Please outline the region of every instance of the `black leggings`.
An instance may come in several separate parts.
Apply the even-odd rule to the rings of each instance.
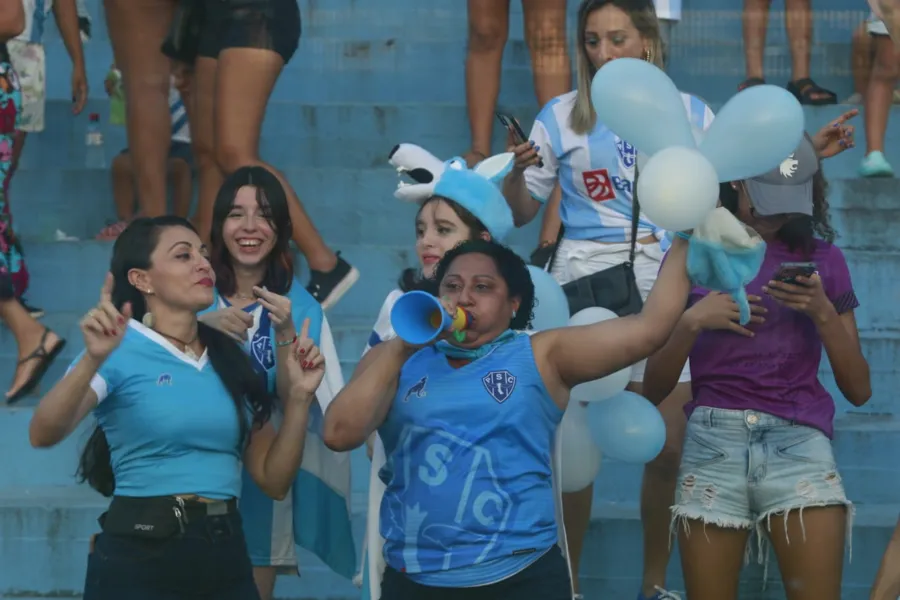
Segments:
[[[525,569],[506,579],[496,583],[477,587],[457,588],[442,588],[425,586],[414,582],[405,575],[390,567],[386,567],[381,586],[381,600],[571,600],[572,594],[567,563],[558,546],[552,546],[542,557]]]

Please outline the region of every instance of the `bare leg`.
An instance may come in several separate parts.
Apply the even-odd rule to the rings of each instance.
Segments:
[[[645,466],[641,491],[641,517],[643,529],[643,573],[642,592],[647,598],[655,594],[655,586],[666,587],[666,572],[671,553],[670,542],[671,507],[675,501],[675,491],[681,458],[686,425],[684,407],[691,399],[691,383],[679,383],[668,397],[658,407],[665,421],[667,435],[665,445],[659,456]]]
[[[854,93],[864,97],[870,78],[873,65],[874,49],[874,45],[872,37],[868,32],[866,22],[859,25],[854,31],[852,39],[852,70],[854,85]]]
[[[277,575],[277,567],[253,567],[253,576],[260,596],[260,600],[273,600],[275,586]]]
[[[508,38],[509,0],[468,0],[468,43],[466,63],[466,95],[471,134],[471,152],[465,157],[471,165],[490,155],[493,119],[499,95],[503,52]]]
[[[745,549],[750,534],[750,530],[724,528],[694,520],[689,520],[678,525],[678,537],[682,566],[688,597],[692,600],[738,600],[739,580]]]
[[[293,227],[293,240],[304,254],[311,269],[327,273],[337,266],[337,256],[325,243],[306,213],[288,181],[272,167],[260,160],[258,153],[261,126],[269,97],[283,66],[283,59],[273,51],[251,48],[228,48],[219,55],[216,88],[216,154],[220,169],[225,172],[231,172],[242,166],[255,164],[265,166],[278,176],[289,198],[289,206]],[[205,209],[210,212],[211,206]]]
[[[583,490],[562,495],[564,523],[568,549],[568,554],[572,569],[573,585],[576,593],[580,592],[580,588],[578,576],[585,537],[590,524],[593,493],[593,486],[589,486]]]
[[[887,36],[876,36],[874,40],[875,50],[875,58],[864,99],[864,123],[866,135],[867,154],[874,151],[884,151],[885,146],[884,139],[891,107],[894,88],[897,82],[899,71],[900,59],[893,43]]]
[[[555,97],[569,92],[572,88],[571,70],[566,37],[566,0],[523,0],[523,8],[527,43],[531,56],[535,90],[539,105],[543,106]]]
[[[171,158],[168,162],[168,167],[169,175],[173,191],[173,212],[176,216],[187,218],[190,208],[192,198],[193,190],[192,174],[190,165],[182,159],[176,158]]]
[[[809,0],[785,0],[785,25],[792,57],[792,81],[810,77],[810,59],[812,36],[812,12]]]
[[[129,221],[134,217],[135,201],[135,184],[133,166],[129,151],[118,155],[112,160],[111,167],[112,189],[117,218],[121,221]]]
[[[21,360],[32,354],[40,346],[45,327],[29,315],[25,308],[15,299],[0,300],[0,318],[12,332],[16,340],[18,349],[18,359]],[[11,396],[28,381],[34,371],[40,364],[40,360],[35,359],[23,363],[17,368],[9,389],[6,394],[7,398]],[[48,351],[59,342],[60,337],[51,331],[44,340],[43,350]]]
[[[743,14],[743,38],[747,78],[764,78],[763,57],[771,0],[745,0]]]
[[[881,562],[870,596],[870,600],[896,600],[900,593],[900,522],[898,522]]]
[[[171,125],[168,104],[171,67],[169,59],[161,53],[160,48],[172,22],[175,6],[174,0],[104,0],[106,16],[116,64],[123,74],[123,84],[127,99],[127,130],[130,150],[134,156],[135,176],[141,213],[150,217],[163,215],[166,211],[166,164]]]
[[[768,535],[774,548],[785,589],[787,600],[840,600],[844,553],[847,530],[847,509],[842,505],[819,507],[814,506],[788,512],[787,516],[772,516]]]
[[[523,0],[523,8],[527,43],[531,54],[535,89],[539,106],[544,107],[551,99],[568,92],[572,89],[571,67],[567,46],[566,31],[566,0]],[[553,243],[557,240],[561,225],[559,210],[561,193],[558,183],[547,203],[543,215],[539,243]]]
[[[184,99],[186,105],[190,105],[189,113],[192,147],[199,180],[198,205],[194,220],[201,238],[208,241],[211,227],[212,209],[216,197],[224,178],[216,160],[215,117],[215,90],[217,75],[217,60],[204,57],[196,61],[191,79],[191,92],[188,100]]]

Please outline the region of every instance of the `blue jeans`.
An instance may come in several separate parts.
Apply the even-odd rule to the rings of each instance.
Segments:
[[[184,535],[158,540],[101,533],[96,538],[94,548],[89,557],[83,600],[259,600],[245,543],[241,520],[238,513],[192,520],[186,525]]]
[[[773,515],[786,515],[793,510],[799,510],[802,520],[802,509],[813,506],[843,505],[847,507],[849,524],[853,511],[837,470],[830,440],[819,430],[761,412],[697,407],[688,420],[673,512],[673,531],[680,525],[688,533],[690,520],[727,528],[756,529],[761,538]]]

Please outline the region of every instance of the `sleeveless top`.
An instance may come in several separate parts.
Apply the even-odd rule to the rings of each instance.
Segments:
[[[388,460],[379,475],[386,486],[380,514],[385,560],[390,566],[422,584],[455,587],[482,585],[503,579],[519,571],[557,542],[557,525],[552,485],[551,456],[555,432],[563,414],[550,397],[535,363],[529,335],[522,334],[461,368],[452,368],[444,355],[431,347],[420,350],[407,361],[400,374],[397,394],[387,418],[379,430]]]

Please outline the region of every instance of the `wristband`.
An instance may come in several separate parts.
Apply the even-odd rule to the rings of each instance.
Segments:
[[[292,339],[285,341],[276,341],[275,343],[277,347],[284,347],[292,345],[297,341],[298,337],[295,333]]]

